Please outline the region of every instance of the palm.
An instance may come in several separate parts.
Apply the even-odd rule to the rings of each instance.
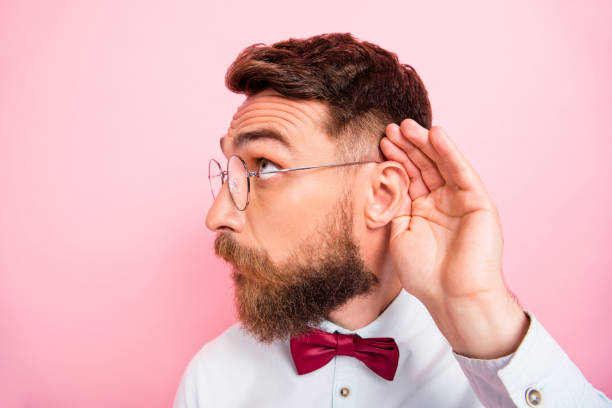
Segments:
[[[432,142],[429,132],[422,128],[421,143],[418,149],[408,138],[419,144],[418,134],[409,134],[419,130],[414,123],[406,128],[403,123],[402,129],[388,129],[388,139],[380,144],[386,157],[403,163],[411,179],[411,183],[404,207],[392,222],[390,250],[395,268],[404,287],[420,299],[464,298],[478,292],[485,291],[499,283],[503,243],[498,214],[480,180],[466,162],[453,165],[450,161],[463,159],[459,152],[451,150],[454,146],[450,143],[446,152],[442,144],[449,139],[441,137]],[[442,131],[438,128],[431,132]]]

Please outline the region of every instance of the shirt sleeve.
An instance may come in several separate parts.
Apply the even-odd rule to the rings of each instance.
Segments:
[[[496,359],[486,360],[468,358],[452,351],[475,393],[485,407],[612,407],[612,401],[591,385],[558,344],[530,312],[524,311],[531,321],[527,333],[516,351],[512,354]]]

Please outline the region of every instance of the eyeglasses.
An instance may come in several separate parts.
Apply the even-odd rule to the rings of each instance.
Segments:
[[[236,155],[232,155],[227,163],[227,170],[224,171],[218,161],[212,158],[209,162],[209,179],[211,191],[214,200],[222,187],[226,178],[229,180],[229,189],[230,195],[234,204],[238,210],[244,211],[249,204],[250,188],[250,177],[258,176],[261,174],[269,174],[311,169],[329,167],[334,167],[354,165],[370,163],[377,163],[377,161],[364,161],[341,163],[276,170],[272,171],[253,172],[249,171],[243,159]]]

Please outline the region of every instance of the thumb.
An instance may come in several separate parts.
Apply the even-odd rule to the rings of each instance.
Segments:
[[[404,200],[399,209],[391,221],[391,241],[397,235],[408,229],[409,227],[411,216],[411,211],[412,201],[409,195],[406,192]]]
[[[399,236],[408,230],[410,225],[411,217],[410,215],[397,215],[392,219],[391,224],[391,230],[390,241],[392,242]]]
[[[424,241],[430,238],[431,233],[428,222],[423,218],[419,216],[412,216],[406,215],[404,216],[398,216],[391,221],[391,232],[390,241],[392,246],[395,240],[401,239],[401,244],[396,243],[395,245],[401,245],[401,253],[418,253],[422,250],[421,246]]]

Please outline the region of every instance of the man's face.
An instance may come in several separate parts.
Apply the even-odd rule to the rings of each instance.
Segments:
[[[219,233],[215,243],[215,253],[233,265],[232,277],[235,283],[235,303],[243,327],[265,343],[306,332],[308,325],[316,325],[353,297],[370,292],[378,282],[377,276],[367,269],[353,238],[353,212],[349,186],[351,176],[341,168],[321,168],[251,177],[250,203],[245,211],[240,211],[234,206],[225,182],[208,213],[206,221],[208,228]],[[250,172],[338,163],[335,154],[335,141],[325,134],[323,125],[328,113],[323,104],[315,101],[297,101],[284,98],[273,91],[264,91],[250,97],[239,108],[220,143],[226,159],[235,154],[243,158]]]

